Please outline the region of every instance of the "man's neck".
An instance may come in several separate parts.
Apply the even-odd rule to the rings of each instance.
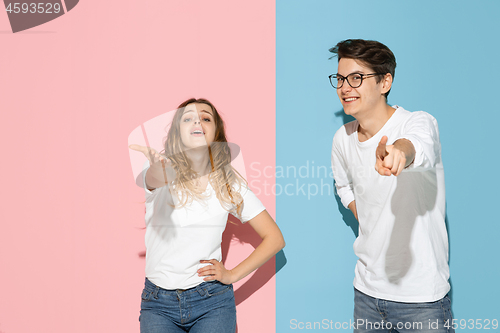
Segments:
[[[391,117],[394,113],[396,109],[385,103],[379,107],[375,109],[366,117],[356,118],[359,124],[358,133],[358,139],[362,142],[367,140],[376,135],[385,124]]]

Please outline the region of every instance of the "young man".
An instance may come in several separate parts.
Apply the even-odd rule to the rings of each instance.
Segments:
[[[364,40],[344,40],[329,50],[338,56],[338,73],[330,76],[332,86],[336,89],[345,113],[357,119],[340,128],[334,136],[332,152],[332,165],[337,191],[344,206],[350,209],[359,222],[359,235],[354,244],[354,251],[359,258],[355,270],[355,307],[354,312],[355,332],[433,332],[453,332],[450,303],[447,294],[449,290],[448,243],[445,222],[445,198],[444,175],[437,122],[432,116],[425,112],[409,112],[398,106],[389,106],[386,101],[395,75],[396,60],[389,48],[379,42]]]

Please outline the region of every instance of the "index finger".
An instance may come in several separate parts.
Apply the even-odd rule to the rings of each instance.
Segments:
[[[147,147],[136,144],[131,144],[130,146],[129,144],[129,148],[133,150],[139,151],[145,153],[147,152]]]
[[[216,263],[220,262],[215,259],[211,259],[209,260],[200,260],[200,263],[209,263],[213,265]]]
[[[387,156],[386,143],[387,145],[388,138],[387,136],[383,136],[380,141],[376,151],[377,156],[383,157]]]
[[[379,143],[379,147],[382,146],[385,148],[386,145],[388,140],[388,137],[384,135],[381,139]]]

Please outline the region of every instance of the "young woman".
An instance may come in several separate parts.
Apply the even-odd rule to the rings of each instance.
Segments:
[[[236,313],[232,283],[241,279],[262,265],[284,247],[284,239],[278,227],[259,200],[248,188],[245,181],[231,166],[231,153],[227,142],[223,120],[212,103],[204,99],[189,99],[181,104],[176,112],[166,139],[164,155],[151,148],[132,144],[129,148],[143,152],[149,160],[149,166],[143,173],[146,195],[146,281],[142,296],[140,321],[141,333],[172,332],[234,333],[236,326]],[[229,213],[236,215],[243,223],[248,222],[262,239],[261,243],[245,260],[229,271],[221,262],[221,241]]]

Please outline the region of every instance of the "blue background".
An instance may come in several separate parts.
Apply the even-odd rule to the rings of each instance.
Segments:
[[[331,144],[334,133],[345,121],[336,92],[329,84],[328,75],[337,72],[337,58],[331,59],[328,49],[341,40],[355,38],[379,40],[395,53],[398,65],[388,104],[398,104],[411,111],[424,110],[433,115],[439,123],[445,169],[453,312],[456,319],[500,319],[498,300],[500,296],[499,241],[500,222],[497,213],[500,186],[497,129],[500,121],[498,100],[500,95],[499,1],[487,1],[311,1],[277,0],[277,165],[290,173],[277,174],[278,189],[290,184],[287,194],[277,192],[277,219],[286,239],[285,258],[278,256],[277,293],[277,332],[297,331],[289,321],[312,322],[326,319],[341,323],[351,321],[353,308],[353,281],[356,258],[352,250],[356,229],[352,216],[341,207],[333,193],[330,163]],[[315,172],[321,166],[328,168],[328,175],[312,175],[313,164]],[[302,165],[303,177],[294,177],[293,167],[297,172]],[[309,175],[304,174],[308,165]]]

